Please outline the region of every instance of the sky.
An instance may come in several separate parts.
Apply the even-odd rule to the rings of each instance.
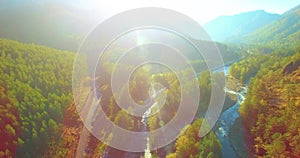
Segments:
[[[66,0],[66,4],[67,3],[81,7],[91,10],[95,10],[99,11],[104,18],[108,18],[113,15],[121,12],[127,10],[142,7],[161,7],[175,10],[184,14],[192,18],[201,24],[204,24],[213,19],[219,16],[233,15],[238,13],[256,10],[264,10],[267,12],[281,14],[290,9],[300,4],[299,0],[205,0],[207,1],[201,0]]]

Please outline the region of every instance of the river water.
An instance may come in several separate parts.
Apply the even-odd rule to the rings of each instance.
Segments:
[[[233,148],[230,142],[231,142],[229,136],[230,129],[234,124],[236,119],[240,116],[238,112],[238,110],[242,102],[244,101],[247,89],[247,87],[240,87],[242,91],[236,92],[235,91],[228,89],[223,89],[228,93],[235,94],[237,98],[237,102],[232,106],[222,113],[216,124],[216,128],[217,127],[214,131],[222,146],[222,157],[225,158],[238,158],[237,154]],[[127,153],[126,151],[124,157],[138,157],[143,155],[145,157],[151,157],[151,155],[149,147],[149,141],[147,141],[147,147],[144,154],[142,153]],[[109,157],[114,157],[112,156],[115,152],[108,147],[105,151],[103,156],[104,158]],[[225,68],[221,68],[214,71],[212,72],[224,72],[226,76],[228,75],[228,71],[230,67],[223,67]],[[148,122],[147,123],[147,119],[142,121],[145,125],[146,126]],[[146,114],[145,113],[144,119],[146,118]]]
[[[241,87],[241,91],[240,92],[236,92],[232,90],[228,89],[225,88],[226,93],[230,93],[236,95],[237,99],[237,102],[232,106],[222,113],[216,124],[217,129],[216,127],[215,131],[214,131],[222,146],[222,157],[225,158],[238,158],[237,154],[231,145],[229,135],[230,129],[234,124],[236,119],[240,116],[238,110],[242,102],[244,101],[247,89],[247,87]],[[217,70],[214,72],[219,72],[224,71],[225,75],[229,75],[228,74],[229,67],[225,67]]]
[[[216,124],[217,128],[215,131],[216,136],[217,136],[220,141],[222,145],[222,149],[223,157],[226,158],[232,158],[237,157],[237,155],[233,149],[230,143],[229,135],[229,131],[235,122],[236,119],[240,116],[238,112],[240,105],[243,102],[244,98],[245,90],[240,91],[242,92],[236,93],[238,100],[234,105],[222,113],[219,119]]]

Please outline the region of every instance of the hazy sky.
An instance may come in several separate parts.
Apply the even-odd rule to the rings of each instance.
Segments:
[[[119,12],[130,9],[141,7],[161,7],[166,8],[173,9],[180,12],[185,14],[191,17],[202,24],[222,15],[231,15],[236,14],[241,12],[245,12],[255,10],[264,10],[268,12],[281,14],[286,11],[300,4],[299,0],[205,0],[207,1],[201,0],[104,0],[67,0],[68,2],[78,6],[96,10],[101,11],[102,14],[105,13],[104,17],[108,17]]]

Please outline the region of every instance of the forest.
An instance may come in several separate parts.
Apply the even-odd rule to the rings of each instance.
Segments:
[[[165,157],[169,158],[184,157],[196,158],[200,157],[213,158],[217,158],[222,156],[221,149],[222,147],[220,143],[212,131],[206,136],[202,138],[201,139],[198,135],[200,126],[203,122],[203,119],[199,119],[195,121],[192,124],[185,127],[180,135],[177,139],[175,145],[175,152],[170,154]]]
[[[45,47],[28,44],[23,44],[13,41],[4,39],[0,39],[0,73],[1,107],[0,111],[1,123],[1,129],[0,157],[41,157],[51,144],[49,140],[58,138],[58,130],[62,124],[63,116],[66,108],[70,103],[72,99],[71,88],[71,77],[73,65],[73,61],[75,56],[73,53],[61,51]]]
[[[78,137],[83,126],[79,118],[73,102],[71,90],[71,78],[75,54],[70,52],[62,51],[32,44],[26,44],[4,39],[0,39],[0,46],[1,54],[0,59],[1,63],[0,90],[1,95],[0,106],[1,119],[0,126],[6,130],[1,130],[0,157],[61,157],[74,154],[72,152],[78,142]],[[202,156],[219,157],[221,146],[213,132],[200,140],[197,135],[198,131],[203,119],[199,119],[192,124],[186,127],[182,134],[171,147],[175,152],[169,156],[176,154],[181,155],[186,155],[192,150],[195,152],[200,152]],[[116,124],[126,129],[136,131],[141,131],[140,118],[130,116],[127,112],[119,108],[114,99],[111,90],[108,78],[111,74],[111,64],[103,64],[107,74],[101,74],[97,80],[97,84],[103,95],[101,102],[104,105],[103,109],[111,120]],[[178,104],[178,94],[180,94],[180,87],[175,75],[171,73],[166,73],[153,76],[153,80],[161,83],[170,88],[165,108],[161,109],[160,113],[149,118],[149,130],[153,130],[162,126],[170,120],[176,112]],[[134,74],[130,87],[130,91],[135,101],[142,103],[148,95],[148,92],[150,80],[143,75],[147,69],[141,69]],[[202,91],[199,110],[203,110],[207,109],[210,96],[210,74],[207,70],[199,76],[199,84]],[[99,141],[90,134],[88,147],[95,152],[85,154],[92,157],[103,153],[107,146]],[[187,140],[193,148],[183,145]],[[202,146],[197,147],[200,141]],[[71,141],[76,145],[70,145]],[[194,157],[200,156],[195,153]],[[161,151],[167,149],[158,149]],[[119,94],[121,98],[123,94]],[[141,89],[142,86],[146,87]]]
[[[71,81],[73,65],[75,54],[70,52],[58,50],[32,44],[26,44],[4,39],[0,39],[0,59],[1,63],[0,68],[1,73],[0,80],[0,122],[1,132],[0,157],[58,157],[69,156],[73,157],[79,140],[80,133],[84,127],[77,113],[71,91]],[[282,155],[282,157],[297,157],[300,153],[299,117],[300,93],[299,89],[300,77],[300,49],[293,51],[289,49],[280,49],[269,51],[259,47],[248,49],[257,53],[247,54],[240,52],[248,57],[233,64],[229,71],[229,75],[237,79],[241,82],[249,85],[246,99],[239,109],[246,131],[244,135],[251,152],[256,157],[271,157],[275,155]],[[197,115],[194,122],[182,129],[179,137],[169,145],[152,152],[153,157],[191,157],[220,157],[222,146],[213,131],[203,138],[198,137],[198,130],[203,121],[203,115],[200,111],[206,111],[211,95],[211,85],[216,83],[211,81],[211,75],[219,76],[225,74],[205,71],[199,75],[198,80],[200,91],[200,100]],[[166,105],[161,109],[159,113],[149,117],[149,123],[146,130],[154,130],[160,128],[174,116],[178,107],[180,91],[180,86],[175,74],[167,72],[152,75],[152,78],[147,78],[142,74],[149,73],[149,69],[143,67],[133,74],[129,89],[135,101],[142,104],[149,95],[148,91],[152,81],[158,82],[168,88]],[[132,116],[118,106],[112,94],[110,80],[113,63],[103,63],[102,67],[105,71],[101,73],[96,80],[97,86],[103,95],[101,103],[106,114],[115,124],[128,130],[141,131],[141,118]],[[124,153],[110,147],[98,140],[93,135],[89,134],[88,141],[89,152],[84,155],[88,157],[101,156],[110,148],[111,153]],[[226,96],[225,104],[227,108],[235,103],[234,98]],[[124,92],[122,90],[118,97],[122,97]]]
[[[239,109],[242,119],[247,131],[244,135],[247,137],[247,141],[252,153],[256,157],[272,157],[276,155],[280,157],[298,157],[300,154],[300,131],[299,133],[300,125],[299,119],[300,103],[300,91],[299,87],[300,79],[300,48],[293,53],[274,53],[267,55],[262,55],[246,59],[233,65],[229,72],[244,83],[250,80],[246,99]]]
[[[217,158],[224,157],[237,158],[241,157],[276,158],[300,158],[300,5],[286,1],[283,3],[294,7],[288,8],[277,1],[252,11],[240,12],[249,9],[241,5],[235,15],[223,15],[221,8],[219,16],[203,25],[204,29],[211,38],[202,38],[192,31],[188,32],[189,38],[184,37],[192,47],[187,47],[178,40],[177,35],[160,43],[169,46],[174,46],[184,50],[182,54],[189,64],[175,64],[176,72],[163,65],[145,64],[135,69],[135,65],[120,62],[124,52],[138,53],[129,55],[128,61],[142,61],[146,58],[170,60],[175,61],[177,57],[158,53],[151,49],[149,54],[145,53],[146,46],[141,49],[136,48],[155,39],[164,39],[165,35],[161,32],[155,34],[142,30],[126,32],[105,47],[103,58],[98,57],[96,69],[86,71],[94,60],[85,54],[81,56],[85,49],[80,43],[84,45],[89,37],[95,38],[91,27],[97,24],[105,13],[105,7],[95,8],[98,3],[88,5],[88,1],[0,1],[0,158],[71,158],[75,157],[128,158]],[[188,122],[181,117],[175,126],[180,128],[173,128],[159,137],[149,134],[144,137],[147,149],[142,148],[142,152],[123,151],[109,143],[115,142],[129,146],[139,142],[127,137],[119,137],[115,129],[98,123],[107,119],[117,127],[133,132],[146,133],[161,129],[173,120],[180,112],[183,95],[188,101],[182,106],[189,107],[195,104],[196,110],[186,110],[184,114],[192,119]],[[211,102],[220,98],[213,98],[212,85],[225,96],[223,108],[217,122],[210,127],[204,117]],[[130,72],[129,82],[122,83],[122,75],[113,83],[112,78],[115,68],[119,68],[120,72]],[[141,117],[133,115],[136,111],[130,98],[140,106],[151,105]],[[176,137],[162,147],[153,149],[151,145],[175,133]],[[206,136],[199,137],[200,126],[211,129]],[[96,98],[98,104],[88,104],[91,95]],[[203,55],[219,55],[222,62]],[[201,13],[203,6],[197,6],[194,13]],[[104,39],[99,39],[90,46],[96,46]],[[225,85],[219,85],[220,80],[225,78]],[[125,39],[126,33],[134,35]],[[223,9],[234,10],[228,5]],[[248,5],[260,5],[257,1]],[[178,19],[178,25],[186,24]],[[129,52],[126,47],[135,46]],[[114,85],[118,85],[117,90],[113,92]],[[213,105],[212,109],[219,108],[219,105]],[[214,67],[208,71],[209,63]],[[78,100],[83,100],[84,104],[78,104]],[[120,106],[120,99],[126,108]],[[185,82],[180,82],[179,74],[182,78]],[[281,13],[275,10],[282,7]],[[94,50],[88,46],[87,51]],[[99,115],[100,107],[103,112]],[[200,91],[195,94],[195,89]],[[195,46],[202,49],[194,49]],[[91,111],[93,116],[89,117]],[[86,36],[90,30],[90,35]],[[190,66],[194,69],[186,68]]]

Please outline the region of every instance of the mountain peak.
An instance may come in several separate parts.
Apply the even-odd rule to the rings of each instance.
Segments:
[[[260,10],[256,10],[245,12],[239,13],[241,14],[245,14],[258,13],[267,13],[268,14],[265,10],[261,9]]]
[[[258,29],[259,28],[276,20],[280,18],[280,15],[276,14],[268,13],[266,11],[262,10],[257,10],[253,11],[245,12],[230,16],[221,16],[211,21],[204,25],[204,27],[212,37],[212,39],[218,41],[222,42],[225,41],[235,42],[239,39],[238,38],[243,36]]]

